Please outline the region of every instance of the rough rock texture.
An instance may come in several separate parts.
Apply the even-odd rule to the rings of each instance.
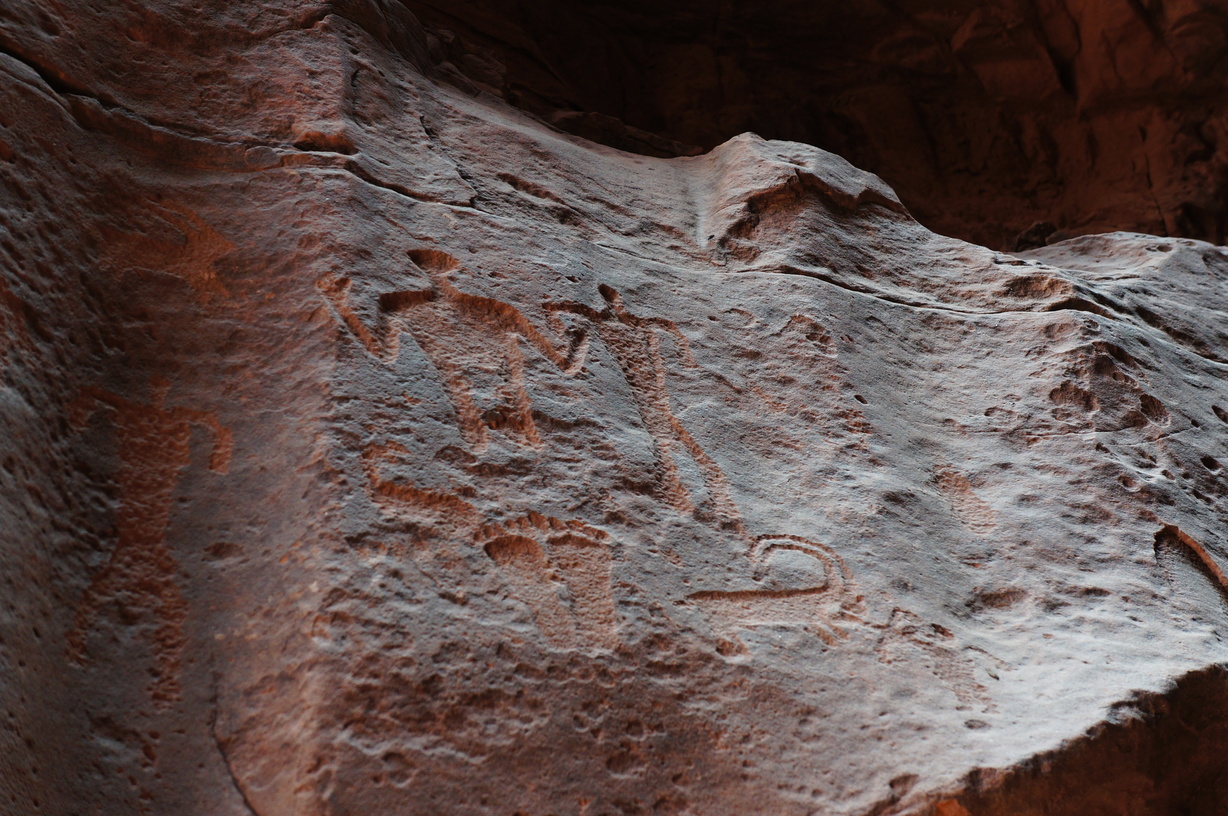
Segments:
[[[1123,233],[1083,237],[1013,256],[938,235],[917,224],[883,181],[816,147],[741,135],[703,155],[669,159],[633,155],[562,134],[486,93],[464,93],[412,15],[393,3],[13,3],[0,10],[0,319],[5,433],[0,436],[0,812],[338,816],[345,814],[560,814],[1214,813],[1224,788],[1225,516],[1228,254],[1210,244]]]
[[[1228,4],[1222,0],[865,0],[857,2],[596,0],[579,4],[562,0],[406,0],[432,26],[433,46],[464,77],[585,137],[650,155],[680,155],[689,144],[711,147],[743,131],[820,145],[889,180],[918,219],[935,230],[998,248],[1011,248],[1016,236],[1038,221],[1067,236],[1122,229],[1224,242],[1228,175],[1228,92]]]

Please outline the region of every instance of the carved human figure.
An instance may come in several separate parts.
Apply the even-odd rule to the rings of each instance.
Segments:
[[[540,446],[541,438],[532,415],[532,403],[525,385],[524,341],[561,370],[571,373],[578,369],[584,355],[585,335],[577,332],[558,347],[511,305],[496,299],[465,293],[456,287],[450,277],[461,266],[454,257],[438,250],[410,250],[409,259],[430,277],[430,288],[384,292],[378,296],[378,318],[373,329],[357,315],[350,300],[351,280],[335,275],[324,278],[318,285],[346,327],[359,339],[371,354],[389,363],[399,355],[399,335],[408,331],[439,374],[444,389],[455,412],[463,438],[476,454],[486,450],[490,442],[489,430],[502,431],[526,446]]]
[[[718,465],[700,446],[673,411],[666,381],[667,368],[661,346],[660,333],[664,332],[673,338],[683,366],[697,367],[686,337],[671,320],[634,315],[627,309],[618,291],[604,283],[598,289],[607,305],[601,310],[576,302],[549,302],[544,307],[551,312],[576,314],[591,322],[605,345],[617,361],[634,398],[639,414],[653,441],[658,469],[659,490],[663,499],[680,512],[694,512],[696,503],[681,478],[674,456],[679,445],[687,452],[702,474],[714,513],[721,526],[745,536],[745,529],[737,507],[732,498],[726,477]]]
[[[87,634],[98,617],[112,610],[124,624],[154,625],[153,644],[156,653],[152,697],[160,705],[178,699],[178,673],[185,641],[183,626],[188,607],[175,578],[177,563],[165,540],[179,472],[190,462],[190,434],[192,424],[209,428],[215,437],[209,469],[224,474],[232,453],[231,433],[210,413],[165,404],[170,383],[161,378],[151,378],[154,398],[150,404],[137,403],[98,388],[87,388],[70,406],[70,419],[76,427],[83,427],[97,410],[107,410],[112,418],[120,460],[118,471],[119,503],[115,519],[117,540],[107,564],[95,574],[80,601],[68,641],[69,657],[80,662],[85,660]]]

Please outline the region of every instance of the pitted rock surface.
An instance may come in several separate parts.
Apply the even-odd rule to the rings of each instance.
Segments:
[[[2,368],[0,686],[0,811],[7,813],[282,814],[813,814],[1085,812],[1091,801],[1138,814],[1213,803],[1188,782],[1221,774],[1225,634],[1224,468],[1228,458],[1228,253],[1210,243],[1116,232],[1009,255],[928,231],[881,180],[816,147],[741,135],[702,155],[655,159],[567,135],[477,89],[461,90],[411,14],[391,3],[54,6],[18,1],[0,13],[0,319]],[[1179,776],[1154,759],[1188,754]],[[1133,781],[1115,790],[1113,766]]]

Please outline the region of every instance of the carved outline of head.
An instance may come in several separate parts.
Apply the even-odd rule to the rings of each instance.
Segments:
[[[429,248],[407,250],[408,256],[415,266],[424,271],[435,281],[445,280],[449,273],[459,269],[461,265],[457,258],[443,251]]]

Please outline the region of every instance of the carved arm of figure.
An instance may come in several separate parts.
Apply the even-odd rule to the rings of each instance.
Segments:
[[[329,273],[317,282],[317,287],[328,302],[341,322],[363,345],[369,353],[386,363],[394,362],[399,352],[399,326],[371,329],[356,314],[350,302],[350,295],[353,284],[352,280],[336,273]],[[382,313],[393,315],[417,305],[434,299],[434,293],[428,290],[383,293],[377,302]]]
[[[609,305],[602,316],[612,318],[624,324],[650,332],[655,328],[663,330],[675,338],[684,365],[691,368],[698,367],[691,350],[689,341],[673,321],[663,318],[638,316],[628,310],[620,293],[611,286],[602,283],[597,289]],[[655,339],[650,342],[656,343]]]
[[[639,317],[635,319],[639,325],[663,330],[674,338],[678,352],[684,366],[697,369],[698,365],[695,359],[688,339],[673,321],[663,318],[645,318]]]
[[[583,366],[590,344],[590,335],[586,329],[567,329],[558,316],[561,312],[582,316],[597,325],[607,318],[606,314],[582,303],[570,301],[547,301],[542,307],[547,314],[547,320],[556,333],[569,338],[567,354],[560,367],[568,376],[574,376]]]

